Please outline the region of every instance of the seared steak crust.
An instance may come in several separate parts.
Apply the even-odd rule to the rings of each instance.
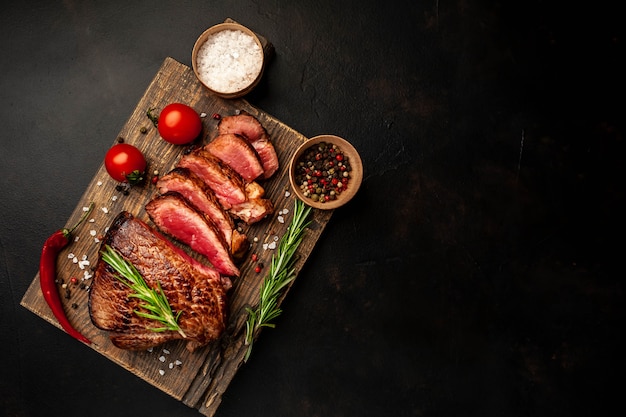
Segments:
[[[159,281],[174,312],[183,311],[178,322],[186,336],[187,348],[192,351],[219,338],[225,327],[227,312],[226,287],[230,282],[222,278],[215,270],[199,263],[139,219],[134,218],[130,213],[123,211],[116,217],[101,243],[102,247],[109,245],[120,252],[123,257],[135,266],[148,285],[155,288]],[[133,311],[140,309],[140,300],[129,296],[132,291],[118,280],[113,269],[100,258],[97,264],[89,296],[89,311],[91,320],[96,327],[110,332],[110,339],[115,346],[124,349],[138,350],[156,346],[168,341],[183,338],[177,331],[155,332],[149,329],[159,327],[159,323],[136,315]]]

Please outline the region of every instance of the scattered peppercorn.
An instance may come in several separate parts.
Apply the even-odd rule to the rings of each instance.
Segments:
[[[117,138],[117,142],[120,143],[124,143],[124,138],[120,136],[120,137]]]
[[[218,113],[213,113],[212,118],[216,120],[220,120],[221,119],[221,115]]]
[[[251,259],[254,263],[255,262],[258,260],[258,256],[255,252],[254,254],[252,254]]]
[[[158,125],[158,115],[154,115],[153,112],[156,109],[154,108],[149,108],[146,113],[146,115],[151,121],[156,128]]]
[[[256,273],[260,273],[261,272],[263,268],[263,264],[259,264],[255,266],[255,271]]]
[[[299,159],[296,165],[295,179],[297,184],[299,184],[304,196],[316,202],[324,203],[329,201],[336,200],[341,193],[346,190],[349,181],[351,168],[348,157],[344,154],[338,146],[324,142],[320,142],[308,148]]]
[[[143,125],[140,129],[140,131],[142,134],[146,134],[147,132],[147,128],[144,126]]]

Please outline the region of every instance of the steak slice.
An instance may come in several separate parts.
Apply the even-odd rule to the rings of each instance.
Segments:
[[[178,167],[186,168],[193,172],[213,190],[219,202],[224,209],[228,210],[232,205],[242,203],[246,200],[245,183],[242,177],[229,166],[206,150],[202,148],[199,148],[181,157],[178,163]]]
[[[211,263],[217,271],[226,276],[239,276],[239,270],[233,262],[230,252],[230,248],[220,232],[211,220],[193,206],[180,194],[176,192],[168,192],[154,198],[146,204],[145,208],[150,218],[162,232],[189,246],[193,250],[205,256]]]
[[[178,322],[186,337],[188,351],[193,351],[219,338],[225,328],[227,313],[226,291],[231,281],[224,279],[213,269],[196,261],[174,245],[149,226],[125,210],[117,215],[102,241],[101,248],[108,245],[120,252],[123,258],[134,265],[150,287],[155,288],[159,282],[174,313],[182,311]],[[149,329],[159,327],[160,323],[150,319],[139,317],[133,310],[141,310],[141,300],[131,297],[132,290],[118,280],[115,271],[99,257],[89,295],[89,312],[92,323],[97,327],[108,332],[112,343],[120,349],[143,350],[172,340],[183,339],[182,335],[175,331],[156,332]]]
[[[259,121],[253,115],[241,110],[240,114],[222,117],[218,124],[218,133],[221,135],[230,133],[240,135],[247,139],[254,148],[259,156],[264,170],[263,176],[264,180],[269,178],[279,169],[279,161],[274,147],[267,131]]]
[[[214,192],[193,172],[186,168],[178,167],[160,177],[156,185],[159,194],[164,194],[168,192],[177,192],[183,196],[186,200],[212,220],[219,230],[232,251],[236,249],[232,246],[233,241],[232,237],[234,226],[232,219],[228,213],[224,210],[217,200]]]
[[[241,175],[245,181],[252,181],[264,174],[264,169],[255,148],[244,138],[238,134],[230,133],[226,133],[217,136],[210,142],[204,146],[205,149],[223,161]]]

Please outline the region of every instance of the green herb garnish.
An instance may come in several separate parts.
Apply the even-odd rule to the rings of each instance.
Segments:
[[[303,233],[309,224],[308,217],[311,211],[311,207],[307,206],[300,200],[296,198],[293,218],[286,232],[282,237],[275,253],[272,257],[270,269],[263,282],[260,291],[259,303],[256,309],[246,308],[249,314],[246,323],[246,332],[245,343],[248,347],[244,359],[246,363],[250,356],[254,339],[261,327],[276,327],[271,321],[280,315],[282,311],[278,305],[278,300],[284,287],[296,278],[296,272],[294,266],[295,260],[294,255],[303,238]]]
[[[114,269],[119,274],[115,277],[135,292],[128,296],[144,301],[140,306],[151,313],[135,310],[134,313],[141,317],[154,320],[163,324],[162,327],[151,328],[150,330],[157,332],[161,332],[169,330],[178,332],[185,338],[187,337],[178,324],[178,319],[183,311],[181,310],[175,316],[158,280],[157,285],[158,289],[154,289],[147,285],[142,276],[132,264],[123,259],[119,252],[108,245],[105,245],[105,250],[101,252],[102,259]]]

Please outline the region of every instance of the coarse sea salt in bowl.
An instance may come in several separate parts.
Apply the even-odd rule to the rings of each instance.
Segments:
[[[222,23],[211,27],[201,34],[194,45],[192,53],[192,67],[197,78],[205,87],[218,96],[225,98],[235,98],[243,96],[250,92],[259,82],[263,73],[265,61],[263,47],[257,35],[246,27],[237,23]]]

